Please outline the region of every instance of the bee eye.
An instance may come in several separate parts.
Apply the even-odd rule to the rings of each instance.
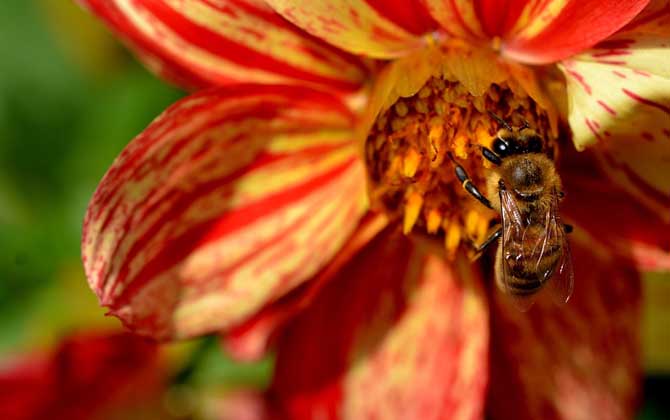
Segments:
[[[508,155],[509,151],[509,147],[507,143],[502,140],[498,138],[496,139],[495,139],[492,145],[493,151],[499,156],[504,157]]]
[[[530,138],[528,142],[528,151],[532,153],[540,153],[542,150],[542,143],[540,138],[536,136],[531,138]]]

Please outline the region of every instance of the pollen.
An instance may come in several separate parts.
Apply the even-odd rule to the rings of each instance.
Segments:
[[[441,240],[448,256],[453,257],[464,243],[480,243],[485,240],[492,224],[499,217],[495,212],[484,207],[466,192],[456,177],[453,159],[465,168],[474,184],[485,194],[486,179],[493,165],[481,155],[482,147],[490,147],[493,139],[500,128],[492,113],[513,125],[520,126],[526,122],[545,139],[546,147],[554,148],[556,140],[551,136],[547,114],[530,98],[504,84],[494,84],[481,96],[472,95],[457,81],[434,76],[413,96],[402,98],[378,116],[367,138],[365,151],[371,204],[375,209],[385,212],[392,219],[398,219],[405,234],[422,234]]]

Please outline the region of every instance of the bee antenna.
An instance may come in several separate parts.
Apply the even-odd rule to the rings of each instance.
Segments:
[[[513,131],[512,127],[505,121],[502,118],[490,111],[488,111],[489,116],[496,120],[499,124],[503,126],[507,129],[511,131]]]

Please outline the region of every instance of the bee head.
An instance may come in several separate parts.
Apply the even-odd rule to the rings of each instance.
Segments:
[[[541,153],[543,150],[543,142],[540,136],[533,130],[527,127],[523,127],[516,132],[508,129],[503,129],[499,130],[492,144],[492,148],[495,153],[502,158],[517,155],[531,153]]]

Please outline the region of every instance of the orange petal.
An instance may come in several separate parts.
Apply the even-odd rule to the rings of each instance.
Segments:
[[[639,274],[625,261],[607,252],[595,252],[590,239],[581,240],[577,229],[571,238],[575,273],[575,289],[570,302],[560,307],[548,301],[540,301],[528,312],[519,312],[497,291],[493,299],[491,334],[491,379],[488,403],[488,413],[491,419],[537,419],[556,420],[593,419],[596,412],[599,419],[629,419],[634,417],[640,384],[640,323],[641,291]]]
[[[519,5],[524,4],[523,10],[519,12],[510,6],[510,14],[517,17],[513,27],[502,35],[502,52],[507,56],[519,61],[536,64],[555,62],[585,50],[614,33],[632,20],[648,4],[650,0],[605,0],[595,1],[573,0],[536,0],[527,2],[510,1],[505,3]]]
[[[85,221],[82,245],[86,272],[91,286],[105,305],[132,330],[159,338],[184,337],[229,328],[315,274],[338,250],[357,224],[366,206],[363,167],[357,156],[351,132],[352,118],[343,104],[328,94],[298,87],[242,85],[217,89],[188,97],[167,110],[125,149],[103,179],[90,204]]]
[[[320,1],[302,0],[267,0],[268,4],[289,21],[313,35],[328,42],[342,50],[375,58],[390,58],[400,56],[423,45],[424,41],[420,35],[421,25],[429,25],[423,27],[424,33],[430,32],[435,26],[420,1],[414,0],[402,2],[398,0],[391,1],[391,7],[387,8],[382,0],[324,0]]]
[[[319,40],[309,36],[277,15],[261,0],[225,0],[214,2],[199,0],[76,0],[97,15],[135,51],[143,62],[152,70],[165,78],[188,88],[197,88],[243,82],[268,83],[305,83],[352,91],[358,88],[367,75],[359,59],[331,47]]]
[[[578,225],[592,236],[608,246],[618,257],[634,262],[641,271],[670,270],[670,223],[665,222],[660,216],[643,206],[627,193],[610,182],[602,174],[594,172],[593,168],[597,165],[593,150],[580,153],[574,152],[564,155],[560,166],[566,198],[561,205],[563,215],[571,223]]]
[[[313,418],[339,418],[418,419],[431,418],[472,419],[481,418],[488,366],[488,315],[477,277],[464,262],[453,268],[445,264],[439,248],[435,255],[422,244],[416,244],[392,226],[372,241],[324,288],[310,307],[287,327],[279,339],[275,377],[269,394],[275,410],[292,419]]]
[[[576,147],[580,150],[594,144],[601,165],[615,182],[622,186],[650,208],[663,215],[666,221],[670,220],[670,177],[666,176],[670,168],[670,49],[663,39],[642,35],[625,39],[615,38],[601,43],[597,48],[564,63],[562,68],[568,82],[569,121]]]

